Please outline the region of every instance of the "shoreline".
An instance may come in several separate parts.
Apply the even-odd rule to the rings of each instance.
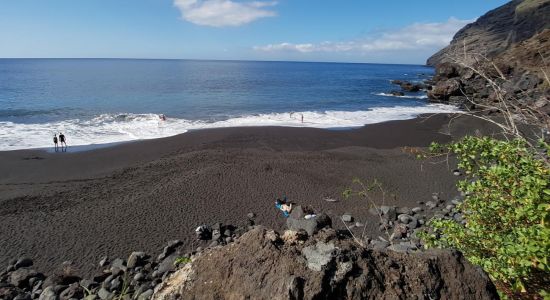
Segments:
[[[96,263],[102,256],[119,257],[134,251],[158,252],[168,240],[181,239],[188,250],[198,247],[193,232],[197,225],[219,223],[239,225],[246,221],[246,215],[251,212],[257,215],[257,223],[281,230],[285,221],[273,207],[273,200],[285,193],[291,200],[335,217],[350,211],[358,221],[367,222],[367,232],[375,234],[379,225],[370,218],[364,204],[357,200],[343,200],[341,192],[351,185],[353,178],[378,179],[395,195],[387,204],[405,207],[417,207],[417,202],[429,200],[434,191],[449,199],[456,196],[455,182],[458,178],[444,165],[424,165],[400,147],[426,147],[433,141],[446,142],[468,130],[465,126],[481,127],[472,120],[465,120],[449,135],[440,133],[450,119],[449,115],[438,114],[431,117],[371,124],[358,129],[339,131],[311,128],[267,127],[224,128],[200,130],[166,138],[128,143],[84,152],[69,152],[64,155],[33,150],[19,150],[0,153],[0,208],[0,248],[5,249],[0,256],[0,265],[6,265],[9,259],[21,256],[33,257],[38,268],[47,272],[54,270],[64,261],[72,259],[83,274],[92,274],[97,268]],[[324,201],[325,196],[339,199],[336,203]]]
[[[283,112],[264,113],[235,116],[222,120],[191,120],[173,117],[164,122],[158,120],[158,115],[151,113],[140,114],[128,113],[103,114],[88,121],[92,123],[89,128],[86,122],[82,124],[77,120],[53,121],[49,123],[14,123],[10,121],[0,122],[0,125],[5,124],[14,132],[7,133],[4,129],[0,134],[5,137],[0,151],[29,150],[47,149],[53,146],[50,134],[43,128],[62,128],[55,131],[63,131],[67,134],[68,140],[78,151],[103,147],[106,145],[170,137],[197,130],[224,128],[257,127],[274,127],[315,128],[333,130],[343,130],[360,128],[366,125],[395,121],[413,119],[425,114],[450,113],[458,113],[457,108],[451,105],[446,105],[435,103],[424,103],[424,106],[404,106],[374,107],[366,110],[344,111],[338,110]],[[32,137],[25,139],[29,132],[33,133]],[[302,123],[299,118],[302,114],[305,118]],[[400,96],[389,96],[395,98],[404,98]]]

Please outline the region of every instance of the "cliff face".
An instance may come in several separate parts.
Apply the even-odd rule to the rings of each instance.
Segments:
[[[431,82],[432,86],[428,94],[431,101],[458,104],[468,109],[481,110],[487,113],[498,113],[499,109],[493,105],[502,99],[513,102],[518,109],[528,108],[540,114],[540,118],[550,115],[550,81],[548,77],[550,73],[548,66],[550,62],[550,0],[514,0],[480,17],[477,21],[466,26],[457,33],[449,45],[428,59],[427,64],[436,67],[436,75]]]
[[[514,0],[481,16],[478,20],[473,23],[467,25],[459,31],[458,31],[449,45],[432,56],[427,60],[427,64],[432,66],[449,61],[448,56],[453,55],[457,52],[476,52],[491,58],[496,56],[510,49],[513,45],[524,41],[545,30],[550,28],[550,0]]]

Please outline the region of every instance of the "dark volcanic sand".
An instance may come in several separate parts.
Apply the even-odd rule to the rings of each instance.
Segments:
[[[202,130],[162,139],[136,142],[85,152],[51,153],[27,150],[0,152],[0,266],[6,266],[9,259],[23,255],[33,257],[38,270],[48,272],[70,259],[86,274],[94,271],[101,256],[126,257],[132,251],[140,250],[157,255],[168,240],[179,239],[185,241],[190,250],[195,248],[194,230],[198,224],[220,222],[239,225],[244,223],[247,212],[257,213],[257,223],[281,229],[285,221],[273,206],[275,197],[284,193],[294,202],[309,205],[332,216],[334,224],[341,225],[336,216],[349,211],[357,220],[368,223],[369,232],[378,236],[376,218],[368,215],[365,200],[341,198],[342,191],[351,184],[353,178],[377,179],[397,198],[386,199],[387,204],[414,207],[418,201],[430,200],[432,192],[441,192],[444,197],[452,197],[458,194],[454,186],[456,179],[445,164],[422,163],[401,150],[401,146],[427,146],[432,141],[449,141],[451,137],[438,132],[450,119],[445,115],[437,115],[429,118],[381,123],[354,130],[338,131],[304,128],[261,127]],[[335,204],[322,200],[326,196],[340,199]]]

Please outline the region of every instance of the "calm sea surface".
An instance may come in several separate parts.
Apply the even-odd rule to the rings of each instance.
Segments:
[[[165,60],[69,59],[0,59],[0,151],[50,146],[54,133],[62,132],[67,136],[69,145],[89,145],[168,136],[185,132],[192,129],[239,126],[303,126],[325,128],[352,127],[389,120],[411,118],[421,113],[442,112],[454,109],[448,106],[428,104],[424,92],[410,93],[403,97],[394,97],[384,94],[399,88],[390,84],[391,79],[420,81],[432,75],[432,68],[412,65],[354,64],[330,63],[270,62]],[[159,114],[165,114],[168,120],[160,121]]]

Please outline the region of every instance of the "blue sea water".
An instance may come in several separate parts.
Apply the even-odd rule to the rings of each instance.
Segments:
[[[424,92],[410,93],[402,97],[390,97],[387,93],[398,88],[389,82],[393,79],[420,81],[432,75],[434,69],[424,66],[406,65],[283,62],[107,59],[0,59],[0,151],[50,146],[54,133],[62,132],[67,136],[69,145],[84,145],[110,143],[175,135],[193,129],[241,126],[303,126],[325,128],[352,127],[395,119],[407,119],[422,113],[453,111],[453,107],[429,104]],[[159,119],[160,113],[167,116],[166,122]]]

